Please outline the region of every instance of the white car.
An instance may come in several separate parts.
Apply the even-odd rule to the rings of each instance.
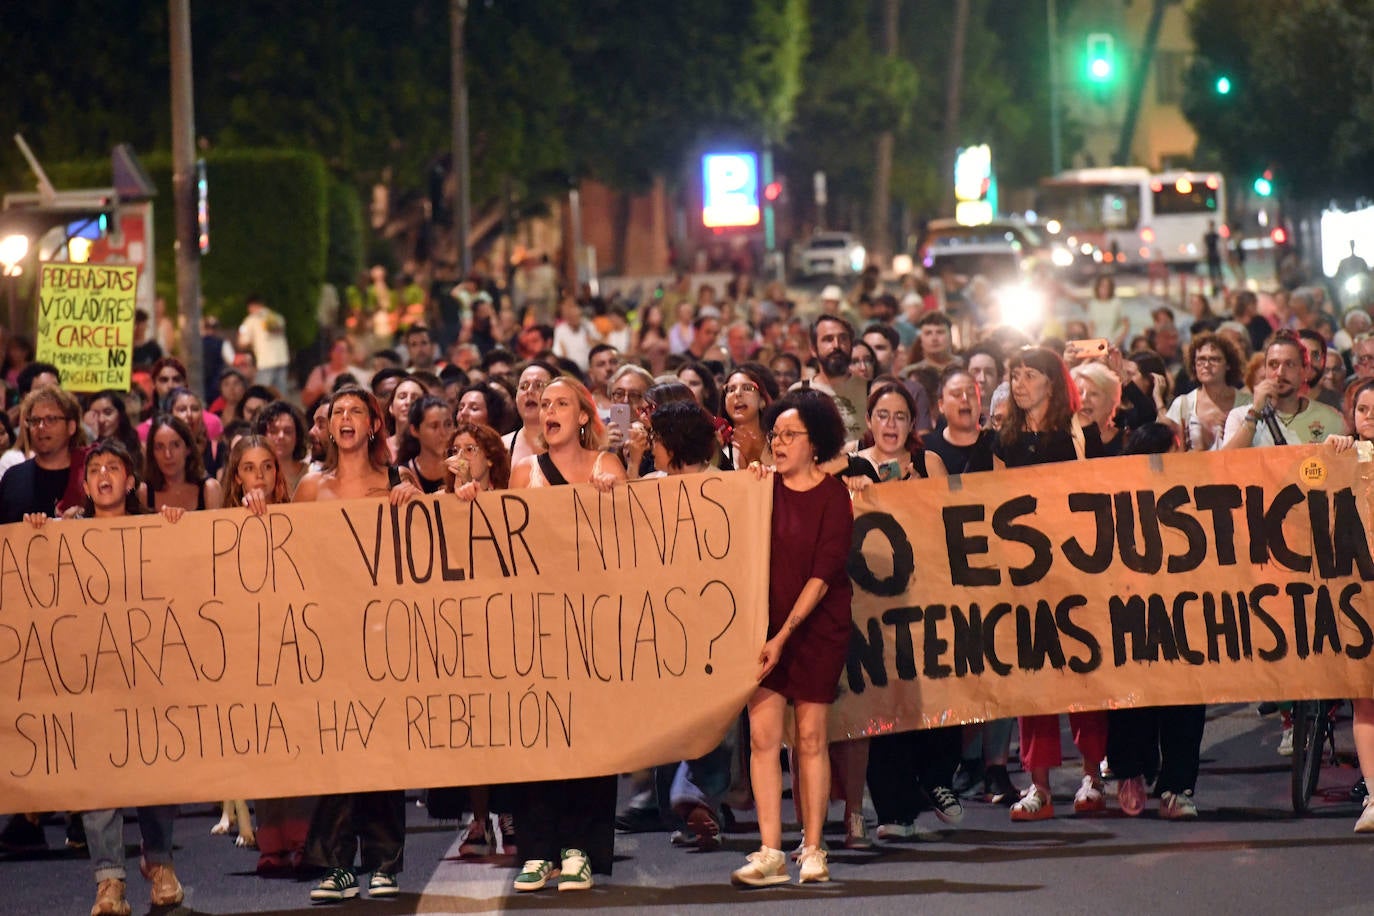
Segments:
[[[845,277],[860,274],[866,265],[867,257],[866,249],[856,236],[842,232],[820,232],[815,234],[800,255],[800,272],[805,277],[826,276]]]

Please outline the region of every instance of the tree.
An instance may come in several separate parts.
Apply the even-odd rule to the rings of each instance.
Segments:
[[[1348,205],[1374,196],[1374,65],[1368,51],[1374,47],[1374,2],[1360,0],[1200,0],[1193,9],[1190,26],[1198,55],[1188,75],[1183,111],[1198,132],[1200,149],[1211,152],[1228,172],[1251,177],[1272,166],[1280,195],[1316,206],[1332,201]],[[1230,78],[1232,89],[1225,96],[1216,92],[1216,81],[1221,74]]]

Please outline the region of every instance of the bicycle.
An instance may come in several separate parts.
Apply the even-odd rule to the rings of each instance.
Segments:
[[[1333,765],[1338,761],[1335,739],[1335,722],[1337,710],[1343,701],[1337,700],[1295,700],[1292,708],[1293,752],[1291,759],[1291,799],[1295,813],[1304,815],[1309,809],[1311,799],[1317,785],[1323,758],[1329,747],[1329,760]]]

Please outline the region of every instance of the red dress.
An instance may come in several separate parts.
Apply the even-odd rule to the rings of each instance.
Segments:
[[[761,685],[794,701],[829,703],[835,700],[839,678],[845,664],[850,640],[852,591],[847,571],[853,528],[853,508],[847,488],[838,479],[828,476],[808,491],[793,491],[775,474],[772,507],[768,637],[779,633],[807,581],[813,577],[825,581],[830,586],[824,597],[784,644],[778,664]]]

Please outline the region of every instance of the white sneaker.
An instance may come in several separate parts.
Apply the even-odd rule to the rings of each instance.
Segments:
[[[909,839],[917,834],[917,829],[914,822],[899,822],[879,825],[876,830],[877,839],[885,840]]]
[[[1160,809],[1160,815],[1162,819],[1171,820],[1192,820],[1198,818],[1198,811],[1190,791],[1175,793],[1166,791],[1161,794]]]
[[[1279,756],[1290,757],[1293,753],[1293,729],[1291,725],[1287,725],[1282,728],[1278,751]]]
[[[731,879],[733,884],[747,886],[767,886],[787,883],[790,879],[787,871],[786,858],[781,851],[763,846],[758,851],[748,855],[746,864],[732,873]]]
[[[1079,814],[1100,812],[1105,810],[1106,805],[1103,793],[1103,784],[1101,778],[1090,774],[1085,774],[1082,778],[1080,786],[1074,797],[1074,811]]]
[[[1358,833],[1374,833],[1374,796],[1366,796],[1363,803],[1363,809],[1354,829]]]
[[[827,860],[828,856],[824,849],[816,847],[810,847],[802,854],[798,883],[820,882],[828,882],[830,878]]]

